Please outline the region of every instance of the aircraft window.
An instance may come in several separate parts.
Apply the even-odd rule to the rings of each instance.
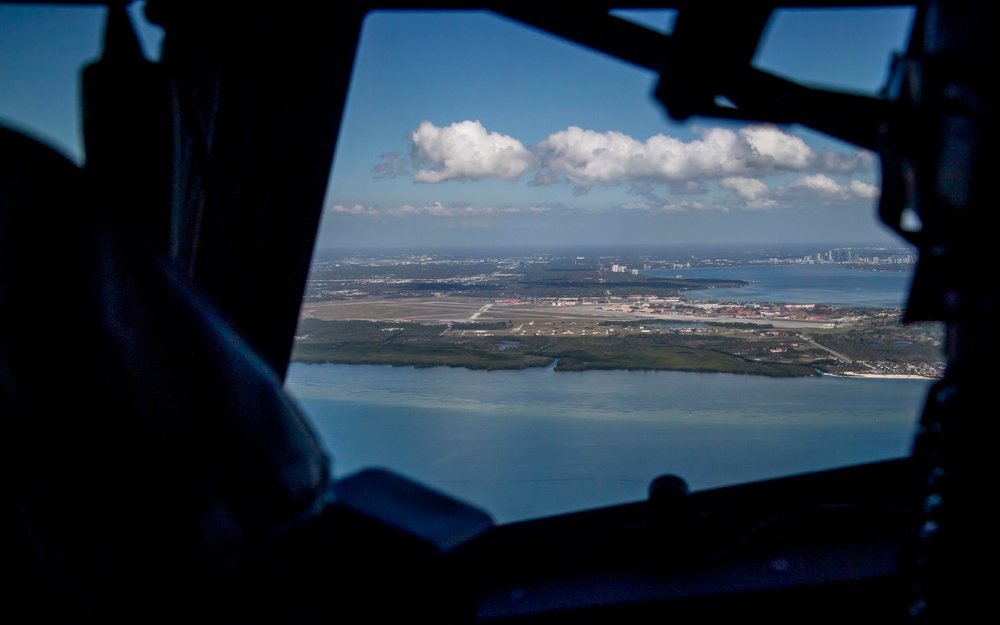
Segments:
[[[42,139],[79,164],[83,163],[83,154],[80,119],[79,74],[83,65],[94,60],[100,55],[105,9],[99,6],[58,6],[43,4],[16,4],[0,3],[0,85],[0,121]],[[145,2],[133,2],[128,9],[145,55],[151,60],[158,60],[163,29],[150,24],[143,16]]]
[[[810,86],[832,88],[872,95],[878,94],[887,80],[891,61],[890,52],[902,53],[906,47],[916,11],[913,7],[875,7],[862,9],[778,9],[773,12],[764,38],[758,47],[754,62],[755,66]]]
[[[683,125],[669,121],[652,97],[655,75],[486,13],[381,13],[369,15],[362,34],[287,386],[308,412],[333,453],[337,475],[380,464],[481,506],[503,522],[642,499],[652,477],[674,472],[699,489],[907,455],[925,392],[941,366],[939,327],[902,327],[897,323],[915,253],[876,220],[878,181],[875,156],[805,129],[699,119]],[[757,64],[793,78],[877,91],[893,50],[902,50],[911,14],[863,13],[863,58],[841,54],[831,66],[800,50],[803,40],[845,46],[843,32],[831,39],[829,16],[778,15]],[[674,278],[742,280],[739,287],[676,293],[666,284]],[[629,14],[624,18],[669,26],[669,17]]]
[[[677,15],[677,11],[672,9],[665,10],[659,9],[610,9],[610,14],[664,34],[670,34],[673,29],[673,25]]]
[[[333,455],[338,476],[374,464],[388,467],[486,508],[501,522],[642,499],[653,476],[675,472],[697,489],[905,455],[928,383],[940,361],[937,326],[899,329],[894,315],[866,317],[866,330],[852,333],[852,306],[901,306],[913,253],[876,221],[873,204],[878,182],[874,157],[807,130],[707,120],[673,124],[651,97],[656,78],[647,72],[486,13],[379,13],[367,18],[359,49],[287,389],[303,404]],[[0,119],[47,139],[80,162],[78,71],[99,53],[102,8],[4,4],[0,8]],[[902,49],[912,13],[868,11],[863,39],[877,45],[834,47],[836,63],[820,63],[800,42],[820,43],[831,22],[806,10],[778,14],[755,63],[798,80],[875,92],[883,79],[891,51]],[[745,280],[737,289],[676,293],[663,282],[677,277]],[[917,378],[779,377],[803,362],[831,372],[859,371]],[[673,307],[678,298],[749,301],[728,311]],[[141,3],[131,13],[148,56],[156,58],[159,34],[141,18]],[[836,303],[836,321],[810,318],[813,308],[764,309],[770,301],[798,305]],[[670,14],[629,11],[621,17],[670,30]],[[751,375],[698,372],[728,369],[742,362]],[[847,56],[848,48],[868,51],[864,59]],[[832,285],[832,275],[862,280]],[[662,366],[696,371],[653,371]]]

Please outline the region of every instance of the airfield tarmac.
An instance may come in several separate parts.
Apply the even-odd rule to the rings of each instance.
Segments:
[[[344,300],[303,304],[301,315],[305,318],[332,320],[407,321],[430,323],[499,322],[536,325],[548,323],[599,323],[603,321],[632,321],[638,323],[672,322],[694,324],[707,321],[769,324],[777,328],[813,329],[834,327],[834,319],[820,321],[767,318],[754,319],[713,314],[709,315],[666,314],[604,310],[597,304],[559,305],[523,303],[497,303],[490,299],[454,296],[442,297],[416,297]]]

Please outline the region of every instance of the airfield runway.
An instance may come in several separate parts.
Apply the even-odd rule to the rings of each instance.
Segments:
[[[403,298],[365,299],[304,304],[302,310],[303,317],[327,320],[375,320],[379,321],[400,320],[441,323],[478,321],[482,322],[546,320],[580,320],[596,322],[607,320],[627,320],[636,318],[636,314],[602,310],[596,305],[557,306],[537,304],[513,304],[495,303],[491,300],[462,297],[411,297]]]
[[[303,304],[302,317],[332,320],[410,321],[432,323],[491,322],[535,323],[554,322],[579,322],[598,323],[602,321],[629,321],[648,323],[657,321],[697,323],[705,321],[726,322],[749,322],[766,323],[785,328],[808,328],[833,327],[832,321],[810,321],[779,319],[752,319],[722,316],[699,316],[676,314],[660,314],[603,310],[596,304],[571,305],[519,304],[496,303],[488,299],[449,296],[445,297],[417,297],[349,300],[309,303]]]

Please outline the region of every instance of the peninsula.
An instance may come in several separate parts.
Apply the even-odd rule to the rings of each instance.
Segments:
[[[941,374],[941,330],[935,325],[902,325],[899,309],[728,301],[689,296],[689,292],[743,286],[739,280],[714,281],[644,275],[631,259],[555,256],[454,259],[433,255],[413,257],[356,257],[315,263],[292,354],[293,361],[315,363],[374,364],[421,367],[447,366],[489,370],[552,366],[558,371],[597,369],[658,370],[738,373],[783,377],[827,374],[935,378]],[[647,257],[639,267],[652,265]]]

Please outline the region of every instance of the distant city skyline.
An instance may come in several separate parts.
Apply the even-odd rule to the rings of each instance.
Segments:
[[[696,119],[682,125],[671,121],[652,97],[656,75],[486,12],[408,12],[376,12],[365,19],[317,247],[377,247],[414,245],[773,244],[903,243],[877,221],[878,174],[876,156],[803,128]],[[80,160],[76,71],[97,54],[101,11],[96,9],[4,6],[0,11],[0,119],[42,134],[74,158]],[[903,49],[913,15],[910,9],[788,10],[776,16],[755,62],[764,68],[804,82],[874,94],[884,83],[892,52]],[[669,31],[669,12],[621,12],[627,18]],[[133,11],[148,53],[156,55],[158,30],[141,23],[141,10]]]

